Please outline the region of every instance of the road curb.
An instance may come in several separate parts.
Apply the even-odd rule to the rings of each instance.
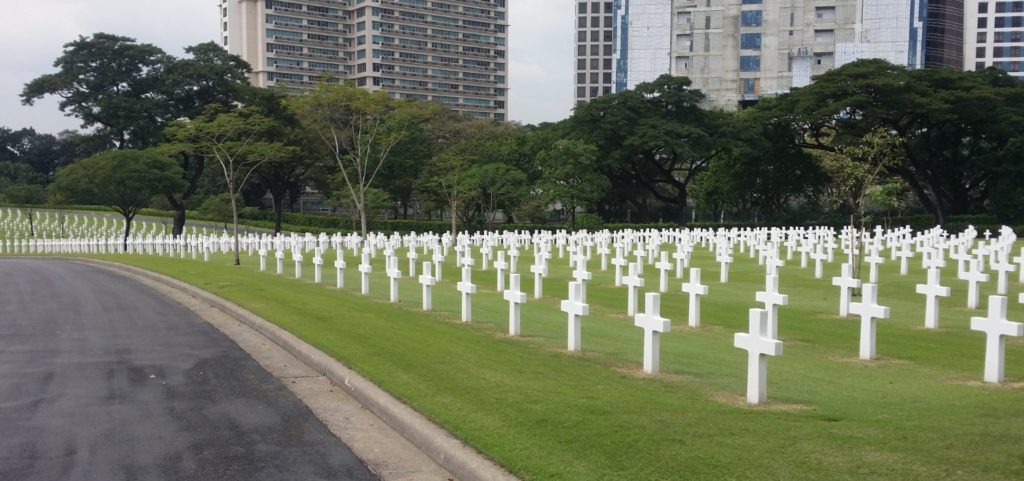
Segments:
[[[80,262],[138,275],[178,290],[210,304],[258,332],[314,370],[323,375],[366,408],[388,424],[403,437],[445,469],[462,481],[517,481],[516,477],[426,418],[370,381],[338,361],[276,325],[231,302],[191,285],[173,278],[132,266],[94,259],[75,258]]]

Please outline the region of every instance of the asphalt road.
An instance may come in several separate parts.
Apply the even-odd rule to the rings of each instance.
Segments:
[[[0,260],[0,480],[94,480],[99,481],[140,480],[372,480],[377,478],[291,392],[227,337],[183,307],[152,290],[106,270],[63,260]]]

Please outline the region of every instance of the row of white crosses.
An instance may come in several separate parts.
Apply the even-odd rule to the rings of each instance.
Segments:
[[[885,262],[880,253],[889,248],[891,259],[899,259],[902,274],[910,260],[920,254],[928,275],[927,283],[918,285],[916,291],[926,297],[925,324],[930,329],[939,327],[939,298],[950,296],[950,287],[940,285],[946,256],[956,261],[957,278],[967,282],[968,306],[976,309],[980,284],[989,280],[985,268],[991,268],[997,278],[997,293],[1005,295],[1010,272],[1021,271],[1020,281],[1024,282],[1024,248],[1017,257],[1009,258],[1015,237],[1006,232],[978,241],[972,229],[953,237],[938,229],[917,235],[908,229],[867,232],[846,229],[837,237],[830,228],[790,229],[677,230],[583,234],[553,233],[484,233],[452,237],[447,234],[371,235],[366,240],[354,235],[293,235],[289,237],[248,234],[241,239],[241,245],[251,256],[258,249],[261,271],[265,271],[268,252],[274,249],[278,274],[282,274],[285,255],[290,249],[296,277],[301,278],[307,250],[313,252],[314,283],[322,283],[323,252],[335,249],[336,288],[344,288],[345,249],[362,258],[359,265],[361,292],[368,294],[372,270],[371,259],[383,251],[391,301],[398,302],[398,280],[403,278],[396,249],[406,246],[410,277],[416,278],[416,263],[422,254],[422,307],[431,310],[431,290],[441,279],[441,265],[452,250],[463,275],[456,285],[461,297],[461,320],[472,321],[472,296],[478,292],[472,281],[473,248],[480,249],[480,270],[496,270],[498,289],[509,304],[509,334],[518,336],[521,330],[521,306],[526,302],[517,265],[521,249],[533,249],[534,298],[543,297],[543,279],[548,276],[553,251],[567,258],[573,274],[568,297],[561,306],[568,317],[567,343],[570,351],[581,350],[581,319],[588,314],[587,283],[594,279],[586,265],[595,253],[601,258],[601,270],[615,269],[615,283],[627,288],[627,312],[644,331],[644,369],[650,372],[658,372],[658,335],[671,327],[660,311],[660,294],[668,291],[669,272],[682,279],[694,249],[700,246],[714,253],[721,283],[728,282],[729,269],[737,249],[765,266],[765,290],[756,293],[755,299],[764,305],[760,313],[751,312],[751,331],[736,339],[738,347],[775,346],[778,341],[778,307],[787,305],[789,298],[778,291],[778,269],[798,253],[801,267],[806,268],[808,258],[814,261],[815,278],[822,278],[823,266],[839,250],[851,258],[862,251],[869,266],[868,283],[853,278],[849,263],[843,265],[840,276],[831,279],[840,289],[840,316],[855,315],[861,318],[860,356],[865,359],[875,358],[876,321],[890,317],[889,309],[878,304],[878,266]],[[159,234],[154,224],[130,239],[128,253],[185,255],[200,252],[207,261],[211,253],[230,251],[232,244],[228,234],[196,234],[175,238]],[[985,380],[1002,379],[1002,361],[1001,341],[1020,329],[1005,319],[1005,297],[993,296],[989,301],[989,317],[972,319],[972,328],[988,333]],[[119,239],[113,235],[106,238],[45,239],[24,241],[28,252],[96,252],[106,246],[114,253]],[[693,327],[700,327],[700,297],[708,294],[708,286],[701,284],[701,269],[689,268],[689,280],[682,284],[681,292],[689,297],[688,324]],[[643,313],[638,313],[645,264],[651,264],[658,272],[658,293],[646,293]],[[762,366],[764,357],[782,348],[757,348],[750,352]],[[1,222],[27,222],[18,211],[10,211]],[[851,291],[860,287],[865,291],[860,302],[851,302]],[[764,377],[761,368],[751,375],[761,380],[750,385],[762,386]],[[676,245],[672,254],[660,250],[667,243]],[[82,221],[82,225],[99,224],[97,216]],[[763,400],[763,388],[747,397]],[[118,227],[114,221],[107,229]]]

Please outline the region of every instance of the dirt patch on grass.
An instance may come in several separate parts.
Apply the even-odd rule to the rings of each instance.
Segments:
[[[863,360],[858,357],[834,356],[825,358],[831,361],[844,364],[853,365],[857,365],[863,367],[883,367],[899,365],[907,365],[911,364],[911,361],[901,359],[882,357],[878,357],[872,360]]]
[[[1005,381],[1002,383],[997,384],[984,382],[980,380],[969,380],[960,379],[949,381],[952,384],[975,387],[979,387],[1006,390],[1013,390],[1024,389],[1024,381],[1019,380],[1009,381]]]
[[[727,393],[719,392],[711,395],[710,399],[720,403],[735,407],[744,408],[753,410],[776,411],[804,411],[813,410],[814,408],[810,406],[801,404],[776,402],[770,400],[763,404],[753,405],[747,403],[745,395],[733,393]]]
[[[635,378],[663,380],[676,381],[682,382],[685,381],[693,381],[697,379],[692,376],[681,374],[660,372],[655,374],[648,373],[639,366],[618,366],[613,368],[614,371]]]

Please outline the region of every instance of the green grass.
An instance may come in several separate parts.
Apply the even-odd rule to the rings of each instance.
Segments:
[[[304,265],[304,280],[294,280],[291,258],[285,261],[285,276],[275,276],[272,255],[266,273],[258,273],[258,258],[243,257],[243,267],[233,268],[227,255],[214,256],[209,263],[152,256],[105,257],[184,280],[252,310],[347,364],[525,480],[585,480],[768,479],[1019,480],[1024,478],[1024,344],[1018,338],[1007,345],[1007,384],[996,386],[981,384],[985,336],[968,329],[971,316],[985,312],[965,310],[965,285],[948,268],[942,283],[955,289],[953,297],[941,301],[940,330],[923,330],[924,297],[914,293],[914,285],[925,278],[917,258],[908,277],[899,276],[896,262],[881,266],[880,303],[892,308],[892,319],[878,322],[878,361],[858,361],[859,321],[837,317],[838,291],[829,284],[839,265],[828,265],[825,279],[813,280],[813,266],[802,270],[796,257],[781,272],[780,289],[790,296],[790,306],[780,308],[780,334],[786,354],[769,360],[769,405],[762,407],[745,406],[746,353],[733,346],[733,333],[747,330],[747,309],[757,306],[753,293],[763,288],[763,268],[739,253],[726,286],[717,283],[717,263],[702,249],[694,257],[711,291],[702,301],[702,328],[686,327],[686,298],[673,278],[661,312],[673,321],[673,332],[662,335],[662,375],[641,376],[642,333],[625,314],[626,289],[612,287],[612,270],[600,272],[597,260],[590,263],[595,279],[587,288],[591,314],[583,319],[581,355],[566,353],[566,320],[557,305],[567,292],[567,259],[552,259],[543,300],[533,300],[529,254],[519,261],[524,290],[532,295],[522,312],[522,338],[507,337],[507,305],[495,291],[495,271],[475,272],[474,323],[459,323],[458,272],[450,255],[442,281],[434,290],[434,313],[420,312],[420,285],[412,278],[401,279],[401,303],[389,304],[382,257],[376,260],[370,297],[360,296],[355,258],[349,252],[345,291],[334,289],[333,258],[325,259],[324,286],[314,286],[312,265]],[[1015,301],[1021,286],[1012,275],[1010,320],[1024,321],[1024,307]],[[647,290],[657,289],[657,270],[646,268]],[[982,294],[995,290],[991,281]],[[401,267],[408,267],[402,250]]]

